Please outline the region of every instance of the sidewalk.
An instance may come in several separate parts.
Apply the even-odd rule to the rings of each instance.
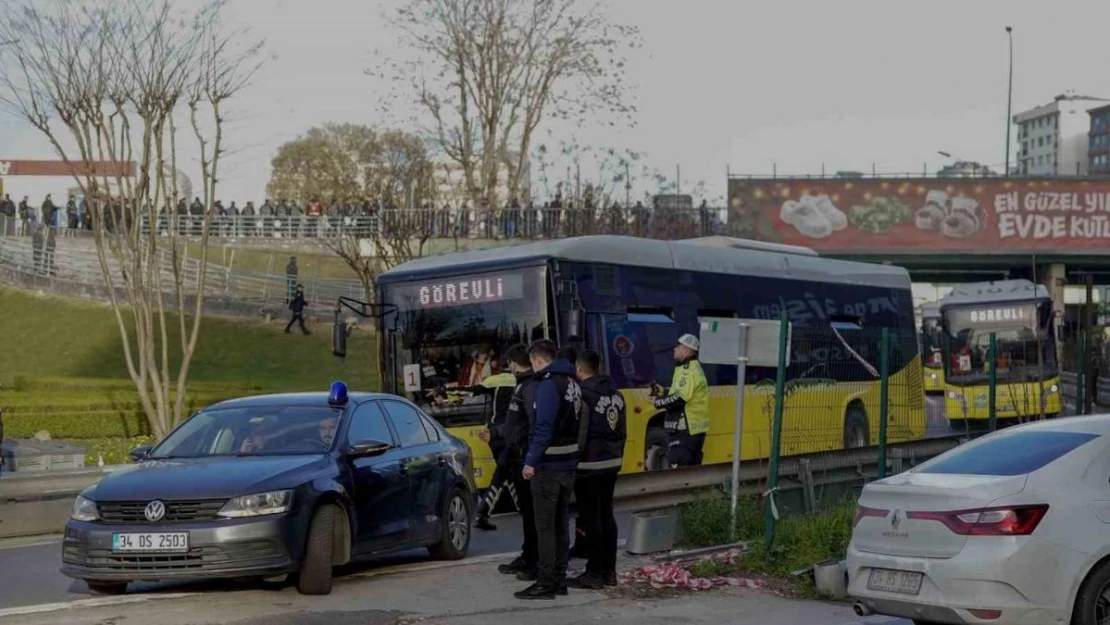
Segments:
[[[495,561],[433,569],[382,575],[371,571],[337,581],[330,597],[304,597],[290,587],[279,591],[206,589],[199,593],[161,599],[156,595],[129,595],[122,599],[106,598],[83,603],[67,610],[0,618],[0,625],[44,625],[49,624],[92,625],[113,622],[156,622],[160,625],[195,625],[213,623],[227,625],[394,625],[424,623],[431,625],[489,625],[494,622],[540,625],[572,625],[578,623],[603,623],[607,625],[647,625],[679,622],[710,625],[838,625],[852,624],[887,625],[891,618],[857,618],[849,605],[786,599],[768,592],[735,588],[693,592],[661,591],[643,599],[588,591],[575,591],[554,601],[518,601],[511,594],[527,584],[497,573]]]

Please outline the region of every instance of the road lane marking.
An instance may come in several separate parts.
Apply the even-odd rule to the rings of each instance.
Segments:
[[[60,544],[62,540],[62,535],[57,534],[53,535],[40,535],[24,537],[17,537],[0,540],[0,550],[5,550],[25,548],[48,545]]]
[[[151,601],[182,598],[201,594],[203,593],[184,593],[156,594],[155,593],[120,597],[103,597],[77,600],[73,601],[24,606],[0,610],[0,618],[60,611],[83,608],[96,608],[130,604],[137,604]]]

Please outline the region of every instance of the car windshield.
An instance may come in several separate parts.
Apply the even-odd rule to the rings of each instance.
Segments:
[[[207,409],[189,419],[152,450],[148,457],[155,459],[208,457],[213,456],[262,456],[320,454],[331,450],[334,440],[340,410],[320,406],[278,406]]]
[[[407,397],[442,424],[449,427],[484,423],[492,409],[491,397],[463,391],[505,371],[501,358],[512,344],[529,342],[548,336],[545,315],[545,274],[542,266],[449,278],[430,279],[385,286],[384,300],[398,308],[387,324],[386,373],[385,390]]]
[[[1037,306],[1030,304],[1004,304],[996,306],[965,306],[948,308],[945,313],[948,345],[947,373],[950,382],[983,383],[988,379],[989,371],[988,358],[990,335],[994,333],[997,347],[997,381],[1005,383],[1032,382],[1049,378],[1058,374],[1055,345],[1051,332],[1046,331],[1048,318],[1051,314],[1050,303],[1045,302]]]

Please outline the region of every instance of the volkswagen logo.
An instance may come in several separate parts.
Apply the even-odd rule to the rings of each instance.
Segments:
[[[150,522],[157,522],[163,519],[166,510],[163,502],[158,499],[147,504],[144,511],[145,518]]]
[[[898,510],[895,510],[891,518],[891,525],[894,530],[897,530],[899,526],[901,521]]]

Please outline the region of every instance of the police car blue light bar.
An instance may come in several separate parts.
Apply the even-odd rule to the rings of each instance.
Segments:
[[[329,405],[343,405],[347,403],[348,399],[348,389],[344,382],[340,381],[336,381],[331,384],[328,401]]]

